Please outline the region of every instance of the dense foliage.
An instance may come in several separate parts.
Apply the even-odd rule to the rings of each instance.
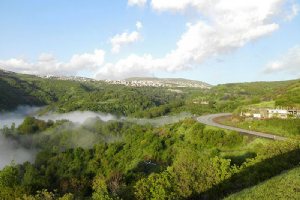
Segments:
[[[37,152],[34,163],[12,164],[0,170],[0,199],[48,200],[61,199],[108,199],[221,199],[267,180],[299,165],[300,159],[300,147],[298,141],[283,141],[277,142],[240,135],[236,132],[222,130],[201,124],[192,118],[188,118],[179,122],[167,125],[155,126],[145,123],[137,123],[139,119],[121,119],[105,122],[97,118],[78,124],[65,120],[57,121],[45,121],[28,116],[20,126],[4,127],[0,132],[10,142],[23,148]],[[43,112],[51,111],[62,112],[85,110],[107,112],[123,116],[153,118],[164,115],[185,112],[199,115],[205,113],[230,112],[242,106],[271,102],[278,106],[299,106],[299,80],[280,82],[263,82],[219,85],[209,89],[184,88],[173,90],[165,88],[141,87],[129,87],[118,85],[112,85],[99,81],[78,81],[51,79],[45,79],[34,76],[4,72],[0,70],[0,111],[12,110],[19,105],[45,105]],[[277,118],[263,121],[239,121],[238,125],[268,132],[282,133],[287,136],[299,135],[299,119],[281,120]],[[239,195],[229,197],[238,199]],[[248,195],[241,194],[242,199]]]
[[[23,122],[18,128],[19,133],[22,134],[32,134],[34,133],[43,131],[52,126],[54,122],[52,121],[44,122],[46,121],[36,119],[33,117],[26,117]]]
[[[74,198],[109,199],[183,199],[209,197],[214,199],[223,197],[232,192],[258,183],[298,164],[300,160],[298,143],[261,143],[258,148],[249,137],[242,136],[237,133],[211,128],[199,123],[192,119],[188,119],[174,124],[157,127],[146,125],[139,125],[126,122],[116,121],[104,122],[98,119],[84,123],[79,126],[67,121],[58,121],[41,132],[37,130],[36,134],[23,135],[19,128],[29,123],[28,119],[17,129],[6,129],[6,136],[19,141],[21,145],[39,148],[40,150],[33,164],[27,163],[9,166],[0,171],[1,199],[14,199],[18,197],[22,198],[41,199],[48,195],[50,199],[70,199]],[[235,158],[230,156],[230,151],[234,152],[241,151],[239,157],[243,160],[235,163]],[[33,118],[29,121],[34,124],[40,122]],[[244,180],[243,185],[235,183],[239,180]],[[245,150],[253,154],[245,154]],[[252,178],[248,180],[250,174]]]
[[[100,81],[96,82],[83,82],[67,80],[47,79],[43,79],[35,76],[25,75],[20,75],[12,73],[7,73],[0,70],[0,87],[1,91],[0,98],[0,110],[10,110],[15,108],[19,105],[49,105],[46,110],[53,110],[59,112],[68,112],[78,110],[83,110],[98,111],[117,114],[126,116],[137,112],[141,113],[143,111],[159,106],[167,104],[170,106],[181,106],[180,102],[182,101],[183,95],[172,92],[162,88],[138,87],[140,88],[129,87],[118,85],[111,85]],[[168,112],[168,106],[165,106],[164,111],[157,111],[161,114],[164,114]],[[152,112],[156,116],[155,112],[158,112],[154,110]]]
[[[252,130],[269,133],[287,137],[298,138],[300,137],[300,120],[299,118],[295,118],[285,119],[275,118],[260,120],[255,120],[248,119],[248,120],[242,117],[238,117],[236,116],[232,118],[226,118],[218,120],[221,122],[221,123],[246,129]]]
[[[34,76],[9,73],[0,70],[0,87],[1,91],[0,98],[0,110],[11,110],[15,108],[19,105],[48,105],[46,111],[68,112],[78,110],[86,110],[106,112],[120,115],[151,118],[171,113],[186,112],[190,112],[194,114],[199,114],[221,112],[232,112],[239,106],[268,101],[274,101],[277,106],[300,107],[299,96],[299,80],[275,82],[264,82],[242,83],[218,85],[209,89],[186,88],[182,89],[170,90],[167,88],[143,87],[129,87],[121,85],[113,85],[100,81],[78,81],[53,79],[45,79]]]

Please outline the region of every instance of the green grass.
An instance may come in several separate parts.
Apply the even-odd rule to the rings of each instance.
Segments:
[[[249,130],[253,130],[277,135],[294,138],[299,138],[300,136],[300,119],[278,119],[256,120],[251,120],[247,121],[242,119],[239,120],[241,121],[234,121],[230,120],[230,118],[223,119],[219,121],[223,124],[224,124],[241,128]]]
[[[265,107],[270,108],[275,108],[275,101],[264,101],[256,104],[248,105],[247,107],[262,108],[267,108]]]
[[[281,200],[279,199],[285,200],[300,199],[300,167],[296,168],[288,171],[282,174],[272,178],[253,187],[244,190],[238,193],[230,195],[230,196],[225,199],[227,200],[249,200],[254,199],[258,200],[262,199],[267,200]]]
[[[235,164],[235,165],[239,166],[245,162],[248,159],[256,157],[258,150],[262,148],[264,146],[269,144],[273,142],[272,140],[262,138],[254,137],[244,136],[244,140],[242,144],[233,148],[222,149],[220,153],[221,158],[229,159],[231,160],[231,164]]]
[[[219,147],[218,149],[222,158],[229,159],[231,160],[231,164],[235,164],[239,166],[243,163],[248,159],[250,158],[254,158],[256,156],[256,152],[264,146],[269,144],[273,142],[273,141],[268,139],[256,137],[256,136],[245,135],[244,137],[243,135],[243,140],[240,144],[233,147]],[[211,126],[207,126],[206,125],[205,130],[220,130],[220,128],[215,127]],[[224,130],[226,134],[230,134],[232,131],[221,129]]]

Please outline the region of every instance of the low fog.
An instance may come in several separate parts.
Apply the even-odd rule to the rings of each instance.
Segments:
[[[188,113],[183,113],[172,116],[165,116],[152,119],[123,117],[119,118],[111,114],[100,113],[88,111],[76,111],[68,113],[58,114],[60,113],[50,113],[40,116],[36,114],[41,107],[20,106],[13,112],[1,113],[0,118],[0,130],[4,126],[10,127],[14,122],[18,126],[22,123],[25,117],[29,115],[34,116],[39,119],[47,121],[51,120],[55,121],[60,120],[66,120],[70,121],[63,124],[51,130],[47,130],[41,133],[32,135],[23,136],[19,136],[17,140],[6,137],[0,132],[0,169],[7,165],[11,164],[12,162],[18,164],[27,161],[33,161],[38,150],[31,150],[23,147],[25,146],[30,147],[34,144],[39,148],[37,144],[47,143],[59,146],[63,149],[77,147],[90,148],[100,141],[111,142],[122,140],[122,136],[118,135],[102,135],[88,129],[95,123],[100,120],[106,122],[111,120],[118,121],[125,121],[140,124],[150,124],[154,126],[159,126],[177,122],[192,115]],[[66,133],[68,134],[61,134]]]
[[[32,162],[34,160],[36,153],[36,151],[35,150],[31,150],[21,147],[23,146],[16,141],[9,138],[6,138],[0,131],[0,169],[1,169],[7,165],[10,165],[11,163],[20,164],[25,162],[28,161]]]
[[[98,132],[91,130],[91,125],[95,120],[91,119],[81,124],[71,122],[67,122],[59,126],[52,128],[54,129],[47,130],[38,134],[30,135],[24,140],[25,144],[27,140],[33,144],[38,146],[45,143],[49,145],[57,146],[62,151],[69,148],[74,148],[79,147],[87,149],[92,148],[93,146],[101,141],[106,142],[112,142],[117,140],[121,140],[121,137],[114,135],[109,136],[105,136]]]
[[[105,121],[115,120],[117,119],[114,115],[110,114],[99,113],[88,111],[75,111],[73,112],[60,114],[56,113],[49,113],[45,115],[40,116],[36,116],[37,118],[45,121],[50,120],[56,121],[59,120],[64,120],[62,119],[68,120],[74,123],[78,123],[81,124],[85,122],[90,119],[96,118],[100,118],[101,120],[107,122]]]
[[[130,122],[139,124],[141,125],[150,124],[154,126],[163,126],[163,125],[175,123],[180,121],[186,118],[188,118],[192,116],[190,113],[183,112],[181,113],[176,115],[166,116],[159,117],[151,119],[143,118],[124,118],[125,120]]]
[[[17,128],[23,121],[26,116],[35,114],[41,107],[23,106],[19,106],[15,111],[11,112],[0,112],[0,128],[2,128],[5,126],[10,127],[14,122]]]

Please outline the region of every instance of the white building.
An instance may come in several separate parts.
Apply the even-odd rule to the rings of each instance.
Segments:
[[[289,113],[288,110],[282,109],[268,109],[268,118],[287,118]]]
[[[253,116],[253,118],[261,119],[262,117],[260,113],[254,113]]]
[[[300,118],[300,110],[298,109],[293,108],[293,109],[274,108],[273,108],[250,108],[245,112],[241,112],[240,116],[249,117],[247,118],[264,119],[277,118],[286,119],[291,117],[292,118]]]

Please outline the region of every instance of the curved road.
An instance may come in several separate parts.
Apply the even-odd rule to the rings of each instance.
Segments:
[[[222,117],[230,116],[233,114],[229,113],[221,113],[217,114],[212,114],[198,117],[197,120],[202,123],[208,125],[217,127],[229,130],[238,131],[236,132],[244,133],[257,136],[260,137],[276,140],[286,140],[287,138],[270,134],[254,131],[247,130],[235,127],[224,125],[218,123],[214,121],[215,118]]]

